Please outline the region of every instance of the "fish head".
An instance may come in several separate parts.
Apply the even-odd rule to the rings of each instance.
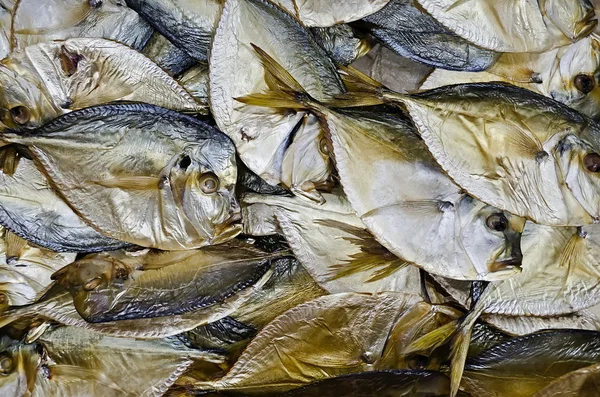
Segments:
[[[60,114],[56,112],[48,100],[39,86],[0,63],[0,131],[7,129],[20,130],[27,130],[36,128],[42,125],[48,120]]]
[[[6,336],[0,337],[0,395],[8,397],[18,397],[30,394],[33,389],[35,382],[35,378],[41,359],[37,351],[37,344],[27,344],[21,343]]]
[[[486,204],[468,195],[464,195],[459,202],[457,211],[460,217],[460,243],[464,252],[479,274],[489,280],[494,279],[499,280],[521,272],[522,254],[520,247],[521,236],[525,223],[524,219]],[[490,276],[493,272],[494,276]]]
[[[568,190],[579,204],[591,218],[591,222],[600,218],[600,143],[598,137],[600,134],[600,125],[598,128],[594,123],[585,130],[581,137],[573,134],[567,134],[558,141],[553,150],[558,166],[560,176]],[[584,138],[589,135],[589,139]]]
[[[111,306],[113,297],[111,293],[102,293],[105,291],[126,288],[126,282],[133,271],[131,267],[118,260],[113,256],[103,253],[89,255],[61,269],[50,277],[70,293],[73,298],[74,305],[80,315],[88,321],[93,321],[94,314],[106,312]]]
[[[564,52],[560,55],[558,64],[550,74],[547,91],[552,98],[596,119],[600,114],[600,43],[597,36],[592,35],[564,48]]]
[[[573,41],[575,41],[588,35],[596,28],[598,22],[595,18],[595,11],[592,3],[588,0],[539,0],[539,5],[542,12],[564,35]]]
[[[210,245],[228,240],[241,232],[241,210],[234,193],[237,176],[237,171],[235,159],[235,148],[229,139],[219,137],[205,141],[205,144],[184,150],[175,160],[170,170],[169,180],[171,189],[176,202],[197,234],[206,238]]]
[[[46,0],[44,4],[44,13],[39,13],[39,0],[21,0],[15,12],[13,19],[14,41],[17,48],[24,48],[30,45],[53,40],[62,40],[74,37],[100,37],[118,41],[137,49],[141,49],[151,33],[151,29],[134,11],[127,7],[125,0]]]

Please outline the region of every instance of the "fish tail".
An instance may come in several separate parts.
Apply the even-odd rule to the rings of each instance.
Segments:
[[[483,300],[480,299],[473,309],[463,318],[446,324],[432,331],[410,344],[405,351],[405,354],[421,351],[432,350],[450,341],[451,345],[450,368],[451,392],[449,396],[454,397],[457,395],[460,385],[470,343],[473,328],[476,321],[486,307]]]
[[[450,364],[450,378],[451,388],[450,397],[454,397],[457,395],[460,385],[465,365],[474,324],[481,314],[481,310],[472,310],[460,323],[452,339],[451,345]]]
[[[454,320],[430,332],[411,343],[404,351],[405,354],[409,354],[415,352],[432,350],[447,343],[454,334],[459,326],[459,321]]]
[[[15,234],[7,230],[5,234],[5,250],[6,260],[9,264],[12,260],[20,258],[23,250],[27,245],[27,241],[23,239]]]
[[[297,80],[274,59],[262,49],[254,44],[251,44],[262,64],[265,72],[265,81],[269,89],[264,92],[251,94],[235,98],[235,100],[249,105],[274,108],[297,109],[311,109],[316,105],[317,101],[311,98]]]
[[[384,96],[387,89],[382,84],[352,67],[339,66],[338,68],[343,81],[348,91],[346,93],[337,95],[325,102],[328,106],[342,108],[380,105],[386,103]]]

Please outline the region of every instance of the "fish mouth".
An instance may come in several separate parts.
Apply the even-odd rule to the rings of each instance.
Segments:
[[[216,244],[220,244],[228,241],[232,239],[242,232],[242,224],[238,223],[231,224],[222,224],[216,227],[216,231],[213,238],[209,240],[211,245]]]
[[[495,261],[489,265],[489,270],[492,272],[496,272],[510,269],[515,268],[520,268],[522,264],[522,257],[516,256],[517,257],[512,257],[505,259]]]
[[[582,20],[576,23],[574,31],[575,35],[574,40],[578,40],[589,35],[594,31],[598,24],[598,20],[594,19],[596,15],[594,10],[590,8]]]
[[[243,227],[241,223],[242,217],[241,211],[242,210],[238,209],[230,214],[231,215],[219,224],[215,226],[215,231],[214,236],[211,240],[211,244],[217,244],[221,242],[225,242],[241,233]]]

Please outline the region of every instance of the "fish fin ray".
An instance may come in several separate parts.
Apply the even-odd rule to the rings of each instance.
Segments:
[[[409,344],[403,354],[409,354],[414,352],[431,350],[443,345],[444,344],[449,341],[456,331],[459,325],[458,321],[454,320],[428,333]]]
[[[146,190],[159,189],[161,178],[156,177],[134,176],[129,177],[121,177],[94,181],[95,184],[108,188],[116,188],[138,190]]]
[[[235,98],[236,101],[250,105],[263,107],[293,109],[307,109],[311,107],[304,101],[310,98],[302,86],[279,63],[263,50],[251,42],[251,45],[259,58],[264,70],[265,75],[264,79],[269,89],[265,92],[259,93],[255,93]]]

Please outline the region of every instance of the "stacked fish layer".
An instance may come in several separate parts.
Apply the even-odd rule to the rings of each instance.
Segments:
[[[587,0],[327,0],[0,0],[0,349],[0,396],[297,396],[380,396],[567,397],[600,395],[600,44],[594,5]]]

